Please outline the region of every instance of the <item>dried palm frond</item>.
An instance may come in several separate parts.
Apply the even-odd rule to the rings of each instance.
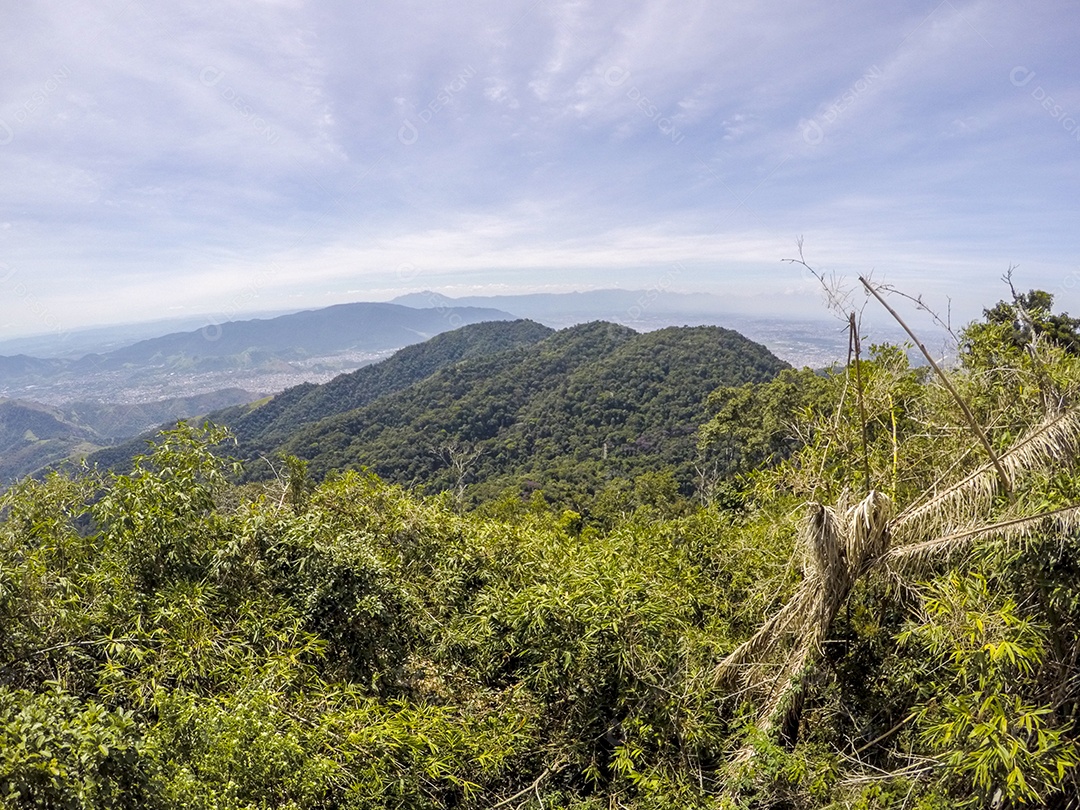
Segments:
[[[986,463],[959,481],[940,492],[931,494],[902,512],[893,523],[892,534],[898,546],[921,542],[930,535],[950,533],[953,527],[968,522],[973,514],[984,514],[991,508],[994,498],[1001,492],[1000,479],[993,464]],[[1000,457],[1000,461],[1014,485],[1033,473],[1051,468],[1080,455],[1080,411],[1067,411],[1049,417],[1021,438]]]
[[[1048,512],[1001,521],[956,531],[941,537],[890,549],[882,559],[883,566],[892,574],[910,574],[924,569],[930,564],[969,548],[975,540],[993,535],[1004,541],[1025,540],[1040,532],[1055,531],[1063,534],[1073,532],[1080,528],[1080,504]]]
[[[825,585],[830,573],[842,570],[846,567],[846,551],[842,527],[835,510],[821,504],[815,503],[810,506],[810,516],[804,523],[800,538],[800,544],[807,553],[806,557],[809,564],[808,579],[821,579]]]
[[[785,646],[785,639],[798,637],[803,629],[803,623],[808,607],[808,599],[812,589],[805,587],[805,580],[794,596],[749,639],[738,646],[725,657],[716,668],[715,681],[719,684],[730,686],[738,682],[745,686],[752,684],[755,680],[753,671],[762,667],[762,661],[770,658],[779,647]]]
[[[885,552],[889,544],[890,522],[893,515],[893,503],[885,494],[872,490],[868,496],[851,511],[851,524],[848,536],[848,554],[850,574],[854,579]]]
[[[880,568],[902,584],[904,576],[968,548],[978,538],[993,536],[1006,540],[1026,539],[1041,531],[1073,532],[1080,527],[1080,505],[1037,514],[1017,514],[986,523],[998,495],[1007,489],[1014,512],[1020,509],[1015,498],[1015,485],[1038,473],[1049,471],[1080,456],[1080,410],[1051,414],[999,456],[940,491],[931,492],[896,515],[891,499],[876,490],[854,505],[845,491],[835,505],[809,504],[799,532],[798,552],[802,559],[803,579],[789,601],[748,640],[734,649],[716,666],[715,681],[757,698],[757,727],[765,732],[799,716],[804,679],[819,659],[833,622],[860,578]],[[744,748],[735,759],[744,760],[752,755],[752,749]]]
[[[774,725],[782,709],[798,691],[797,679],[821,655],[821,648],[837,613],[844,603],[859,574],[886,550],[889,518],[892,513],[892,502],[885,494],[872,491],[864,500],[838,514],[836,509],[817,503],[810,504],[801,529],[799,544],[805,559],[804,579],[788,603],[748,640],[734,649],[717,665],[716,682],[730,686],[739,683],[744,691],[757,693],[763,700],[757,723],[759,729],[767,729]]]

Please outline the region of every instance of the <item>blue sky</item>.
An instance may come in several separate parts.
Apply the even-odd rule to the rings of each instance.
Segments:
[[[1080,315],[1080,48],[1080,8],[1073,3],[923,2],[571,2],[544,0],[439,3],[325,0],[157,3],[104,0],[92,3],[30,1],[4,4],[0,16],[0,338],[101,324],[205,313],[222,320],[256,310],[297,309],[354,300],[382,300],[425,287],[453,295],[624,287],[719,292],[739,311],[804,315],[824,309],[812,279],[783,261],[802,235],[811,263],[847,277],[867,272],[967,319],[1005,295],[999,276],[1014,263],[1019,286],[1052,290],[1063,308]]]

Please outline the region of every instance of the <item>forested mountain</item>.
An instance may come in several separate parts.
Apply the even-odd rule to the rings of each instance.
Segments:
[[[473,324],[440,334],[427,341],[403,348],[385,360],[339,376],[322,385],[305,383],[251,404],[217,410],[209,413],[206,419],[229,428],[237,438],[236,454],[248,459],[273,454],[280,445],[304,427],[327,417],[360,407],[380,397],[400,390],[422,380],[441,368],[463,360],[500,352],[515,347],[533,344],[552,334],[553,330],[530,321],[493,321]],[[89,459],[90,463],[105,467],[123,467],[145,449],[145,437],[140,437],[98,452]]]
[[[228,407],[251,402],[258,397],[255,393],[239,388],[227,388],[202,394],[126,404],[121,404],[93,401],[78,401],[67,403],[60,409],[72,420],[91,428],[104,442],[111,442],[137,435],[165,422],[196,417]]]
[[[271,399],[210,414],[210,421],[229,427],[237,437],[236,455],[247,460],[294,455],[309,463],[310,473],[318,479],[335,470],[369,467],[385,479],[429,491],[452,490],[461,496],[466,485],[477,499],[491,499],[507,488],[523,493],[542,488],[547,496],[582,508],[603,490],[649,472],[668,474],[687,495],[704,484],[714,484],[727,469],[725,454],[702,454],[697,447],[698,427],[706,419],[705,400],[718,387],[766,381],[788,366],[764,348],[731,331],[716,327],[675,327],[642,334],[625,327],[599,321],[555,332],[530,321],[480,323],[444,334],[325,384],[297,386]],[[96,453],[89,462],[105,467],[121,467],[145,446],[141,439]],[[268,465],[251,464],[247,475],[257,478],[273,475]]]
[[[89,452],[102,443],[101,438],[92,428],[74,421],[62,410],[30,402],[3,399],[0,403],[0,487],[51,463],[58,462],[79,451]]]
[[[257,352],[288,360],[322,356],[349,350],[377,352],[409,345],[460,325],[485,321],[512,319],[509,314],[495,309],[471,307],[452,307],[444,309],[416,309],[391,303],[350,303],[269,318],[233,321],[195,331],[176,333],[145,340],[103,355],[101,363],[108,367],[125,364],[161,362],[170,358],[220,358]]]
[[[229,426],[237,437],[245,455],[270,451],[304,426],[328,417],[363,406],[381,397],[403,389],[452,364],[536,343],[555,331],[530,320],[482,322],[440,334],[422,343],[401,349],[385,360],[340,376],[322,385],[302,385],[287,390],[254,408],[236,408],[211,414],[209,418],[216,423]]]
[[[435,491],[479,483],[478,493],[490,497],[505,487],[541,489],[555,497],[592,496],[614,479],[631,478],[643,472],[669,470],[686,490],[691,487],[697,453],[697,430],[705,415],[705,399],[716,387],[767,380],[788,366],[760,346],[733,332],[715,327],[677,327],[641,334],[622,326],[599,322],[565,329],[534,345],[447,367],[425,380],[364,407],[319,421],[286,440],[278,449],[310,462],[312,472],[319,477],[334,469],[369,467],[385,479]]]
[[[722,330],[673,330],[642,335],[602,322],[567,330],[498,353],[445,365],[419,382],[333,419],[345,438],[366,438],[372,417],[397,418],[395,448],[430,431],[510,454],[508,422],[532,425],[514,438],[539,458],[564,443],[568,465],[588,461],[603,436],[661,435],[682,424],[691,406],[675,389],[697,386],[713,363],[750,382],[715,391],[702,442],[726,445],[742,424],[752,464],[740,501],[690,505],[663,486],[605,525],[537,497],[504,497],[474,510],[446,493],[427,497],[361,472],[339,471],[314,485],[293,460],[280,480],[237,485],[226,430],[183,425],[161,434],[131,471],[80,471],[27,480],[0,496],[0,805],[6,808],[250,810],[486,810],[509,807],[551,810],[902,810],[1073,808],[1080,784],[1080,324],[1048,317],[1041,298],[1018,298],[962,332],[960,363],[939,375],[910,365],[903,348],[883,345],[829,375],[783,370],[763,352]]]
[[[702,293],[679,293],[668,289],[679,274],[674,268],[672,273],[658,279],[656,286],[648,289],[605,289],[573,292],[451,297],[431,291],[411,293],[395,298],[392,302],[420,308],[442,308],[458,306],[492,307],[557,328],[600,320],[621,324],[639,331],[648,331],[669,326],[716,325],[736,330],[796,366],[827,367],[844,359],[847,349],[847,335],[825,314],[812,309],[803,316],[776,316],[776,301]],[[865,313],[863,322],[872,326],[878,342],[904,341],[905,333],[886,316],[875,318],[873,313]]]

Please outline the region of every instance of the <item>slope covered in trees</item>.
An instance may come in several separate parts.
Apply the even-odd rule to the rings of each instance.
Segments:
[[[129,474],[85,474],[23,482],[0,501],[0,803],[9,807],[270,808],[701,808],[1067,808],[1080,792],[1080,464],[1080,361],[1056,335],[1034,331],[1013,342],[1013,322],[986,322],[965,331],[960,365],[944,381],[909,365],[903,350],[887,346],[831,376],[786,375],[718,393],[704,442],[722,441],[734,408],[751,414],[750,455],[771,462],[751,475],[740,507],[704,506],[673,518],[647,503],[609,527],[584,526],[579,515],[519,497],[463,512],[449,495],[426,497],[353,470],[311,487],[294,464],[291,478],[259,490],[231,483],[230,443],[222,430],[182,427],[165,434]],[[546,352],[520,364],[522,385],[568,360],[557,350],[576,336],[560,332]],[[591,342],[608,346],[576,369],[613,359],[636,338],[597,324]],[[955,391],[986,434],[987,446],[976,441]],[[774,425],[790,402],[786,443]],[[600,372],[579,384],[604,385]]]
[[[279,445],[304,427],[327,417],[357,408],[423,380],[439,369],[466,360],[536,343],[554,331],[530,320],[481,322],[443,333],[423,342],[401,349],[385,360],[339,376],[324,385],[304,383],[258,402],[211,411],[207,418],[215,423],[229,427],[238,441],[237,454],[246,459],[272,454]],[[109,468],[123,467],[145,449],[145,438],[138,438],[104,450],[90,457],[91,464]]]
[[[191,418],[235,403],[251,401],[253,394],[233,388],[193,396],[130,404],[92,402],[74,402],[54,407],[35,402],[0,399],[0,489],[22,477],[37,473],[47,466],[65,463],[97,452],[120,437],[127,437],[168,421]]]
[[[60,409],[35,403],[12,400],[0,400],[0,486],[8,484],[50,463],[62,460],[80,448],[90,451],[102,441],[101,437],[89,427],[74,420]]]
[[[217,423],[230,426],[246,453],[268,452],[304,426],[343,412],[355,409],[421,381],[441,369],[456,363],[536,343],[552,334],[553,330],[531,321],[521,320],[478,323],[438,335],[422,343],[403,348],[386,360],[340,376],[322,386],[306,385],[287,390],[254,408],[239,408],[211,414],[210,418]]]
[[[644,474],[660,475],[655,484],[667,492],[689,494],[714,485],[729,468],[724,454],[700,451],[696,436],[708,396],[716,387],[766,381],[788,366],[762,347],[729,330],[713,327],[676,327],[640,334],[626,327],[596,321],[556,332],[531,321],[480,323],[443,334],[320,386],[304,384],[267,400],[210,414],[209,420],[230,427],[237,440],[236,455],[254,462],[244,472],[249,479],[273,478],[282,455],[294,455],[307,462],[315,480],[335,470],[370,468],[389,481],[436,492],[448,489],[487,502],[506,491],[527,493],[541,487],[549,498],[584,509],[605,492],[619,500],[632,479]],[[93,454],[90,463],[117,469],[144,448],[142,439]]]
[[[599,322],[565,329],[536,344],[447,367],[423,381],[361,408],[314,423],[286,440],[279,449],[308,461],[316,477],[335,469],[368,467],[389,481],[440,491],[472,483],[479,496],[491,498],[507,487],[515,491],[540,487],[550,496],[571,503],[590,498],[613,481],[666,470],[689,493],[694,485],[698,426],[705,416],[704,399],[718,386],[768,380],[787,366],[762,347],[731,331],[715,327],[676,327],[640,334],[625,327]]]
[[[0,394],[27,399],[45,397],[54,404],[89,399],[130,402],[134,399],[171,398],[235,386],[257,391],[280,390],[284,380],[301,380],[315,372],[323,379],[336,370],[352,368],[390,352],[464,325],[495,320],[514,320],[514,315],[494,309],[474,307],[445,307],[416,309],[395,304],[359,302],[263,318],[231,321],[140,340],[104,352],[40,359],[26,356],[0,357]]]

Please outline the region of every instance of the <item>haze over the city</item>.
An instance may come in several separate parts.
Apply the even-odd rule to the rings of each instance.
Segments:
[[[348,301],[379,301],[424,288],[453,296],[617,288],[721,293],[736,311],[804,317],[824,310],[815,280],[789,263],[800,235],[813,266],[849,277],[866,272],[967,319],[1006,294],[999,276],[1015,263],[1018,286],[1049,289],[1065,310],[1080,311],[1077,215],[1080,102],[1075,34],[1080,14],[1072,3],[1008,4],[952,0],[889,4],[578,2],[355,3],[304,0],[162,4],[112,0],[91,4],[37,0],[0,9],[0,338],[202,313],[224,320],[255,311],[310,308]]]

